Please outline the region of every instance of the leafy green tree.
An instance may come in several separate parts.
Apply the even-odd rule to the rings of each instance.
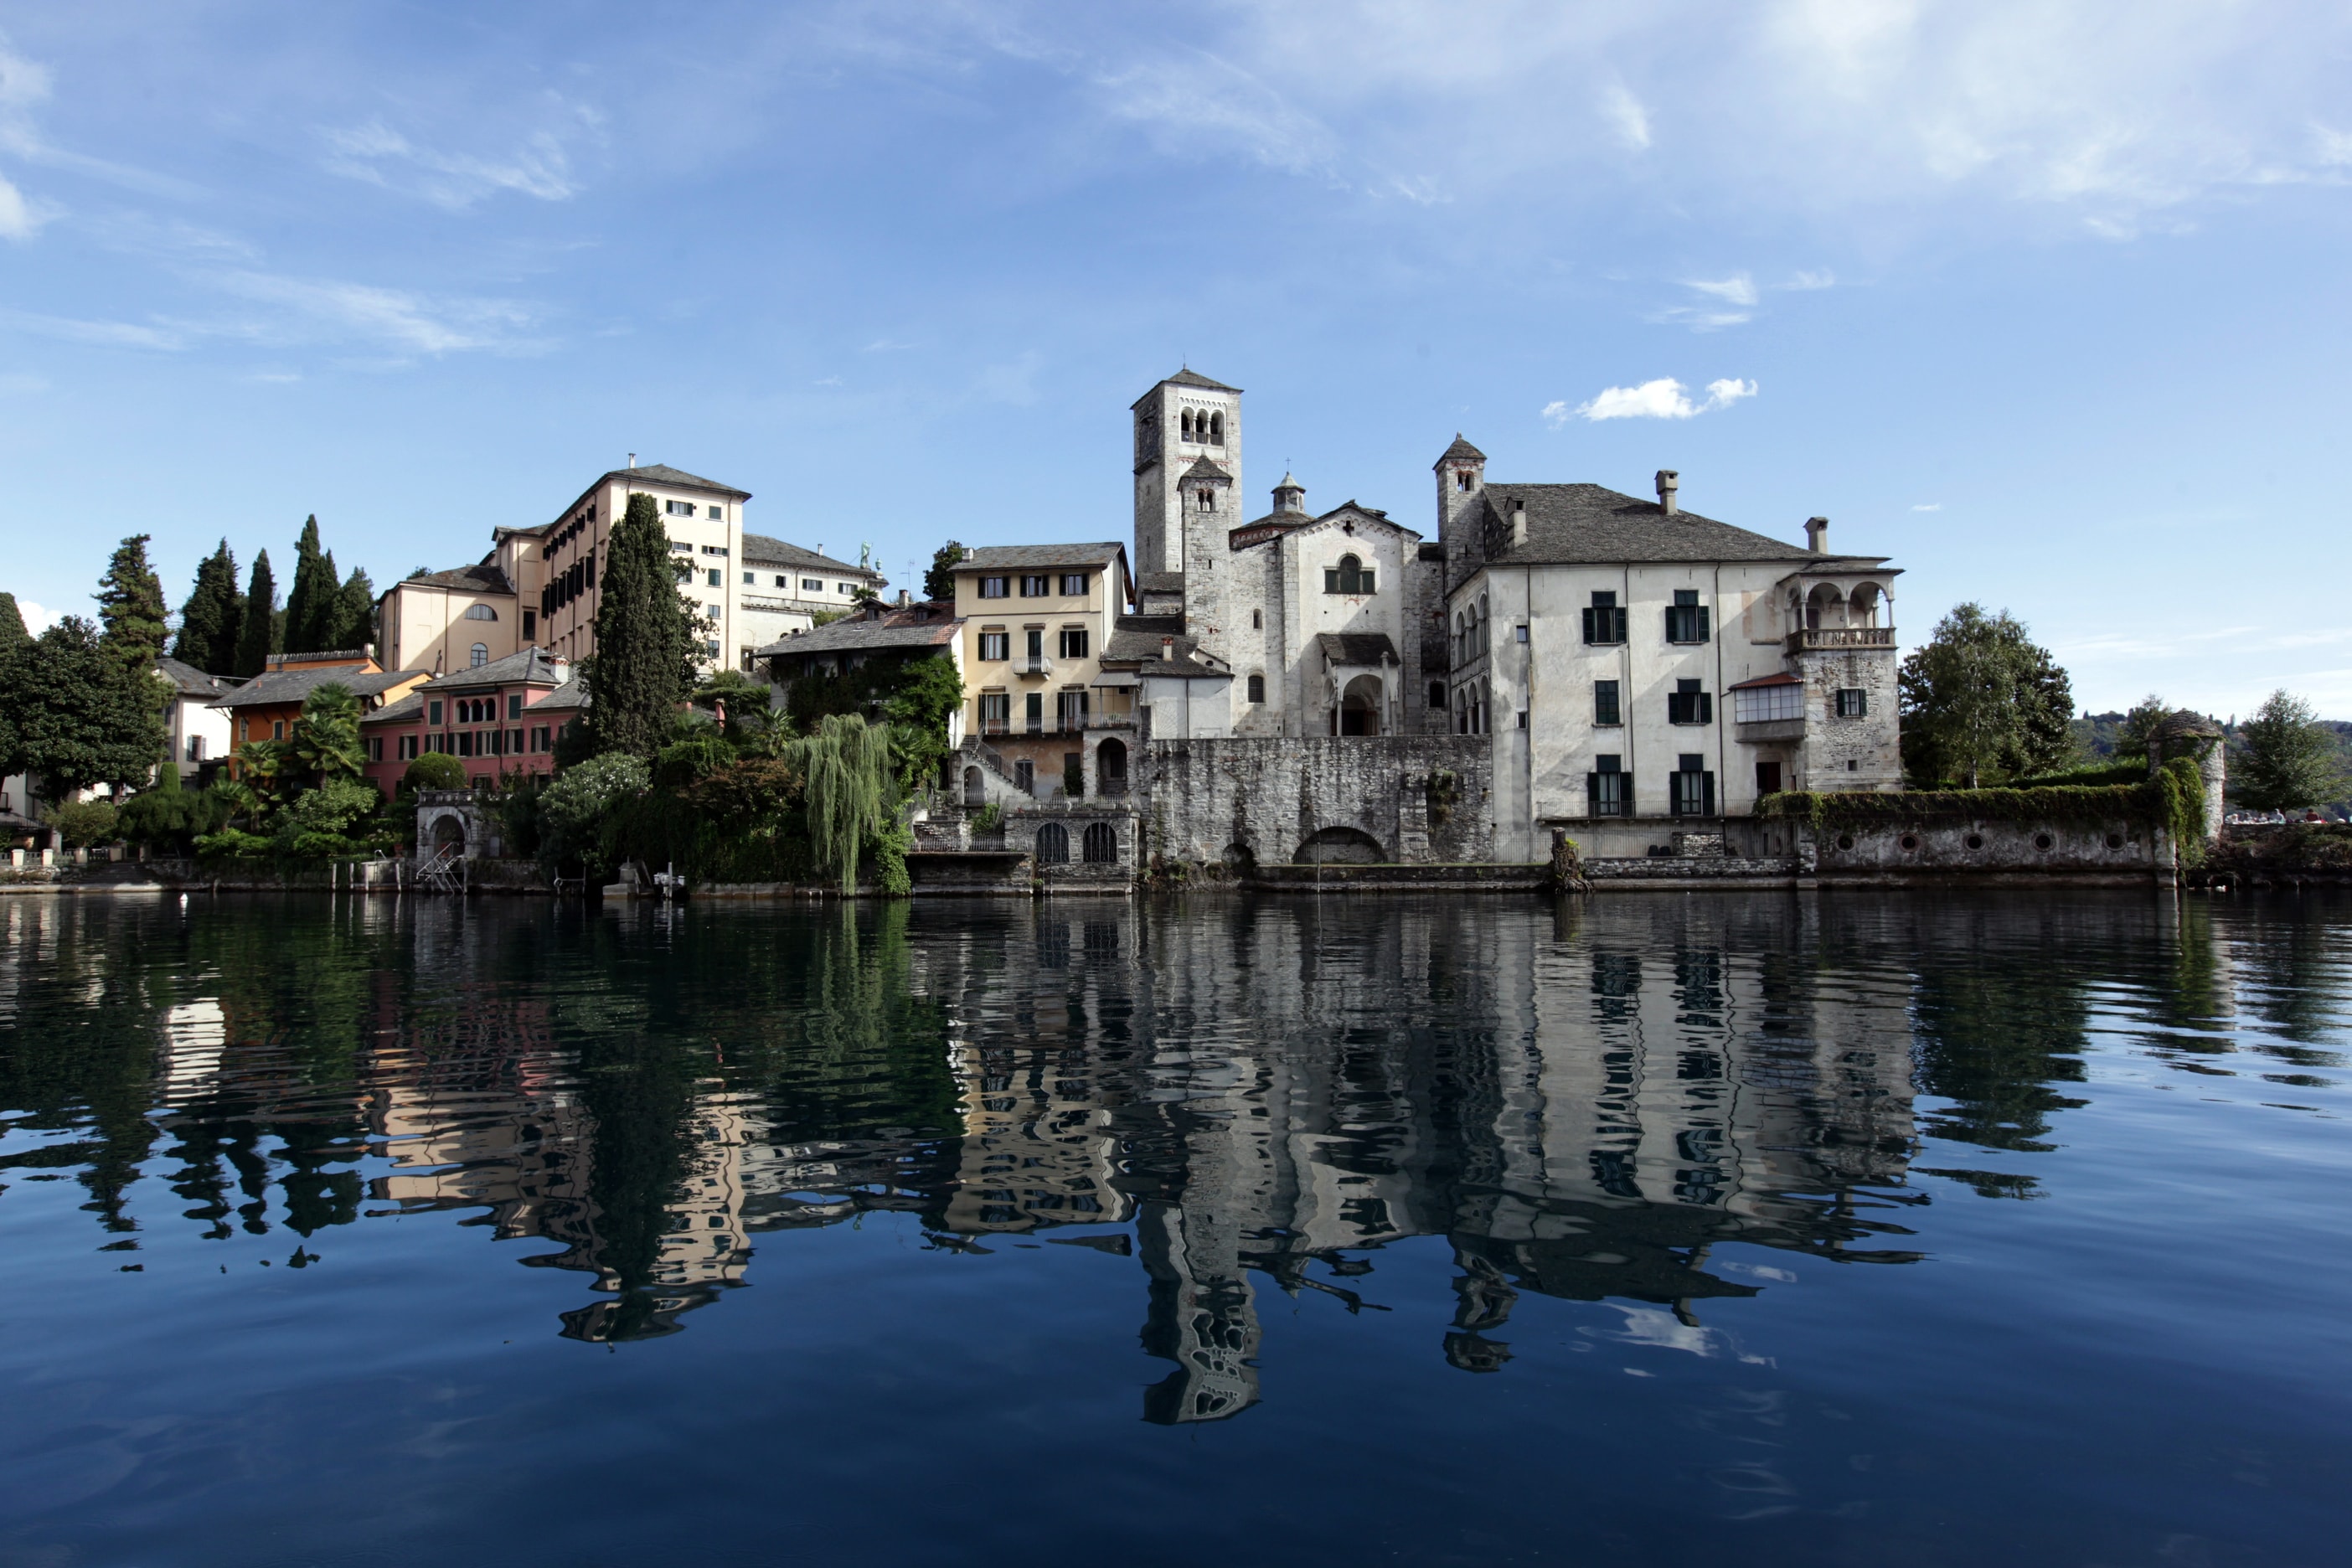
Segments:
[[[2148,759],[2152,735],[2157,726],[2173,711],[2172,705],[2159,694],[2150,693],[2126,712],[2121,723],[2116,729],[2113,744],[2113,755],[2116,761],[2146,763]]]
[[[854,892],[860,850],[889,825],[893,788],[888,728],[869,725],[859,715],[827,715],[814,732],[791,745],[783,760],[793,764],[803,781],[808,832],[818,871],[838,877],[843,893]]]
[[[2007,611],[1989,615],[1978,603],[1959,605],[1938,623],[1929,642],[1906,658],[1898,674],[1904,760],[1914,783],[1927,784],[1958,777],[1973,789],[1992,779],[2037,773],[2063,764],[2073,755],[2071,689],[2065,673]]]
[[[166,604],[161,582],[148,560],[146,547],[152,536],[143,534],[124,539],[114,553],[96,595],[103,631],[101,641],[116,668],[141,679],[142,690],[151,687],[154,662],[163,654],[167,636]]]
[[[950,540],[937,551],[924,578],[924,594],[930,600],[952,603],[955,596],[955,569],[963,561],[964,548],[959,542]]]
[[[330,681],[314,688],[307,696],[290,736],[292,761],[310,778],[322,783],[338,778],[358,778],[364,765],[359,727],[362,710],[357,699],[344,684]]]
[[[409,791],[464,789],[467,785],[467,774],[463,763],[456,757],[445,752],[425,752],[412,761],[403,776],[403,790]]]
[[[2273,691],[2254,715],[2238,725],[2239,756],[2231,762],[2231,791],[2245,806],[2261,810],[2284,810],[2335,801],[2343,795],[2347,785],[2332,731],[2319,721],[2310,703],[2281,689]]]
[[[119,813],[114,805],[103,800],[67,801],[48,807],[41,813],[42,819],[68,847],[86,847],[112,840],[115,835]]]
[[[0,777],[23,772],[26,765],[21,736],[12,710],[9,695],[14,662],[33,643],[12,593],[0,592]]]
[[[608,830],[618,813],[650,785],[650,772],[645,760],[626,752],[613,752],[563,770],[541,794],[538,805],[541,858],[549,865],[586,860],[609,863]]]
[[[296,797],[283,815],[276,837],[279,852],[305,858],[329,858],[362,853],[367,847],[359,839],[367,821],[383,803],[380,791],[349,778],[332,778]]]
[[[37,777],[39,798],[54,803],[94,786],[147,784],[165,744],[165,730],[152,673],[141,671],[126,678],[89,619],[68,616],[11,658],[0,680],[0,710],[15,730],[19,763]]]
[[[173,651],[176,658],[207,673],[224,675],[235,673],[243,610],[234,557],[224,537],[214,552],[199,563],[192,590],[183,607]]]
[[[155,784],[121,804],[117,829],[125,839],[169,853],[186,854],[195,837],[217,831],[231,817],[231,803],[216,790],[199,792],[185,790],[176,766],[159,768]]]
[[[256,555],[242,610],[240,629],[234,674],[243,679],[257,677],[267,669],[268,656],[280,651],[278,599],[267,550]]]
[[[583,666],[582,677],[592,702],[585,718],[597,753],[622,752],[650,759],[669,733],[673,718],[696,685],[695,613],[679,591],[680,579],[654,497],[635,492],[610,538],[596,619],[597,650]]]

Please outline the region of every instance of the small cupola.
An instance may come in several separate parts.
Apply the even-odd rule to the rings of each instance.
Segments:
[[[1274,510],[1277,513],[1303,513],[1305,510],[1303,502],[1304,488],[1286,471],[1283,479],[1273,490]]]

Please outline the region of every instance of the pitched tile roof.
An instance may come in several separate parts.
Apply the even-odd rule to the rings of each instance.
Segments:
[[[1180,480],[1199,478],[1222,479],[1231,481],[1231,474],[1224,468],[1204,456],[1197,457],[1180,477]]]
[[[585,686],[575,677],[526,709],[528,713],[540,713],[551,711],[584,710],[591,706],[590,697]]]
[[[1239,394],[1242,389],[1223,384],[1184,367],[1160,384],[1195,387]]]
[[[870,569],[842,562],[774,537],[747,531],[742,534],[742,559],[749,563],[779,564],[801,568],[821,568],[827,573],[869,577],[878,582],[882,580],[880,574]]]
[[[408,695],[362,717],[362,726],[412,721],[419,718],[423,710],[424,700],[418,691],[412,690]]]
[[[1180,615],[1156,616],[1118,616],[1097,659],[1102,666],[1134,664],[1141,675],[1180,679],[1227,678],[1231,670],[1202,663],[1192,657],[1200,645],[1184,632],[1184,617]],[[1173,658],[1162,658],[1163,638],[1173,637]]]
[[[750,493],[663,464],[649,464],[609,471],[599,479],[598,483],[613,480],[638,480],[677,488],[694,488],[723,495],[740,500],[750,499]]]
[[[1685,510],[1668,516],[1657,501],[1625,495],[1594,484],[1513,484],[1489,482],[1482,491],[1479,521],[1485,527],[1490,563],[1522,564],[1695,561],[1819,561],[1804,548]],[[1528,536],[1524,545],[1508,542],[1514,502],[1525,502]]]
[[[793,657],[894,648],[906,649],[952,646],[963,623],[960,618],[924,613],[923,605],[887,612],[878,620],[856,615],[771,644],[755,650],[758,657]]]
[[[215,697],[242,684],[236,678],[212,675],[174,658],[163,656],[156,659],[157,671],[173,683],[176,692],[183,697]]]
[[[1440,456],[1435,466],[1442,466],[1448,461],[1459,458],[1466,458],[1481,462],[1486,461],[1486,455],[1465,438],[1458,431],[1453,442]]]
[[[422,678],[425,672],[414,670],[371,673],[351,668],[331,666],[287,670],[271,670],[214,700],[208,706],[227,709],[269,705],[300,705],[317,687],[339,683],[361,699],[379,695],[395,686]]]
[[[410,585],[441,588],[465,592],[512,595],[515,591],[510,582],[490,557],[482,562],[460,568],[414,574],[393,586]]]
[[[438,693],[515,684],[541,684],[554,688],[568,679],[568,666],[560,666],[536,646],[484,664],[440,675],[425,682],[422,689]]]
[[[1108,564],[1124,557],[1124,545],[1117,542],[979,547],[954,569],[960,572]]]

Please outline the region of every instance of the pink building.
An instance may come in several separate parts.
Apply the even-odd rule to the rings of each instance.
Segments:
[[[553,773],[554,738],[584,710],[584,700],[567,663],[534,647],[476,667],[435,678],[362,721],[366,777],[390,797],[395,794],[411,762],[429,751],[459,758],[474,788],[493,787],[503,774]]]

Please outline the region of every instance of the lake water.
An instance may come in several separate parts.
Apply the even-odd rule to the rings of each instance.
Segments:
[[[2352,1552],[2351,901],[2040,894],[1780,895],[923,903],[878,909],[597,910],[525,900],[0,899],[0,1564],[1568,1563],[2323,1564]]]

